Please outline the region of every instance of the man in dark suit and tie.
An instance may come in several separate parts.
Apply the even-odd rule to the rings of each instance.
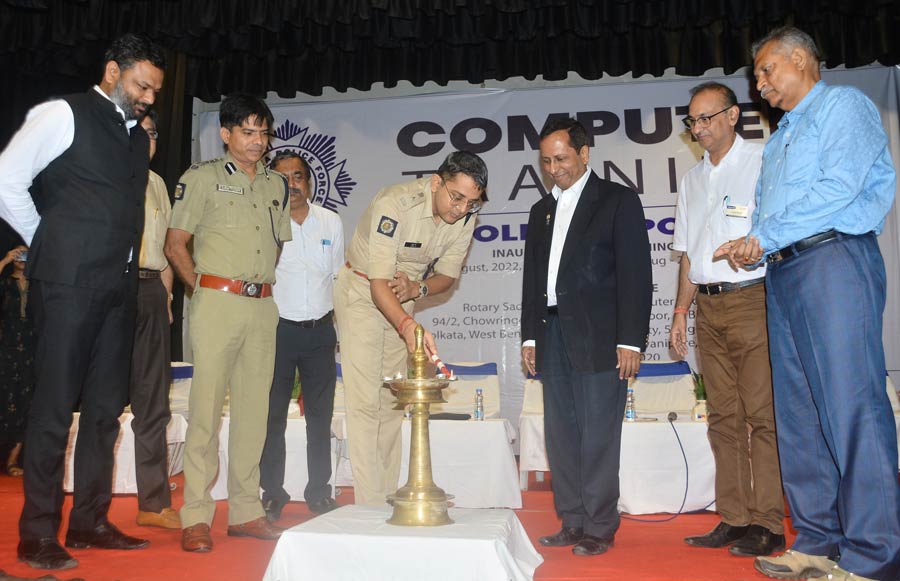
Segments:
[[[650,249],[643,209],[637,194],[628,188],[599,178],[589,167],[588,137],[584,127],[572,118],[549,120],[540,133],[540,160],[542,168],[554,184],[551,192],[531,208],[525,248],[522,316],[523,360],[529,373],[541,372],[544,392],[546,446],[553,480],[555,509],[562,520],[561,531],[538,539],[543,546],[573,546],[573,554],[586,556],[603,554],[611,547],[618,527],[619,465],[621,433],[628,378],[636,376],[649,328],[652,296]]]
[[[149,542],[125,535],[106,519],[112,493],[113,451],[120,428],[118,418],[128,400],[130,357],[135,324],[138,263],[144,219],[144,201],[150,156],[148,135],[136,120],[145,115],[162,85],[165,65],[162,50],[146,38],[128,33],[113,43],[105,54],[101,82],[87,92],[49,101],[35,107],[0,157],[0,213],[31,247],[26,274],[30,278],[37,342],[35,361],[36,385],[27,428],[24,485],[25,501],[19,524],[18,558],[34,568],[63,569],[78,565],[56,538],[62,518],[64,459],[73,412],[80,408],[79,431],[74,457],[74,497],[65,543],[68,548],[140,549]],[[40,194],[28,192],[34,180],[41,185]]]

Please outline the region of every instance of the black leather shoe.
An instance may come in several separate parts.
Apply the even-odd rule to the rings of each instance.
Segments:
[[[776,551],[780,551],[784,550],[785,544],[785,538],[783,534],[777,534],[760,525],[751,525],[747,533],[730,548],[729,552],[734,555],[741,556],[766,556],[771,554]]]
[[[572,551],[575,555],[584,556],[593,556],[602,554],[606,552],[612,547],[614,543],[612,538],[602,538],[590,535],[586,535],[573,547]]]
[[[727,546],[734,543],[743,537],[749,531],[750,525],[734,527],[721,521],[712,531],[704,535],[698,536],[686,537],[684,540],[687,544],[698,547],[709,548],[719,548]]]
[[[580,541],[585,536],[582,528],[571,528],[563,527],[560,531],[552,535],[540,537],[539,542],[541,545],[551,547],[558,547],[574,545]]]
[[[266,515],[266,519],[271,523],[278,521],[281,517],[282,512],[286,502],[276,500],[271,498],[269,499],[264,499],[262,503]]]
[[[338,508],[336,501],[330,497],[325,497],[321,499],[307,503],[310,511],[316,514],[323,514],[329,512]]]
[[[61,570],[76,567],[78,563],[58,542],[56,538],[51,537],[30,541],[20,541],[17,550],[18,559],[33,568]]]
[[[110,523],[107,522],[99,525],[90,531],[81,531],[69,530],[66,537],[65,546],[71,548],[83,549],[93,547],[107,549],[128,550],[141,549],[149,546],[149,541],[129,536],[123,533]]]

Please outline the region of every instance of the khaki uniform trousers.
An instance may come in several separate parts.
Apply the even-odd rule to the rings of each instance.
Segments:
[[[230,390],[229,462],[227,479],[229,515],[228,525],[245,523],[265,515],[259,496],[259,464],[267,430],[268,398],[273,376],[278,310],[272,298],[256,299],[199,287],[194,293],[190,309],[190,331],[194,360],[194,373],[189,401],[190,418],[186,435],[184,462],[185,488],[181,519],[184,527],[202,523],[211,524],[216,506],[209,492],[218,474],[219,431],[226,390]]]
[[[383,377],[406,371],[407,351],[405,343],[372,301],[369,282],[345,267],[340,272],[335,286],[334,303],[338,324],[347,421],[349,454],[353,472],[355,503],[366,505],[384,505],[387,495],[397,492],[401,458],[401,425],[404,411],[394,410],[395,400],[389,389],[383,387]],[[410,314],[414,304],[410,301],[402,306]]]
[[[766,319],[765,284],[760,284],[717,295],[697,294],[698,314],[697,327],[698,345],[707,393],[709,438],[716,463],[716,506],[723,522],[733,526],[757,524],[779,534],[783,532],[784,504],[776,438]]]

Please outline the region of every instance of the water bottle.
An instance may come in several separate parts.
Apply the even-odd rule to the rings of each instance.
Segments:
[[[474,410],[473,419],[477,421],[481,421],[484,420],[484,407],[483,388],[476,388],[475,393],[475,406]]]
[[[634,399],[634,392],[633,388],[629,386],[627,390],[625,412],[625,422],[634,422],[636,419],[636,415]]]

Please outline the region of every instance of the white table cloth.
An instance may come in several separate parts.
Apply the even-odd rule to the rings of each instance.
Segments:
[[[506,419],[498,418],[479,421],[430,420],[429,425],[433,476],[436,485],[455,497],[452,501],[456,507],[473,508],[491,508],[495,507],[522,508],[521,491],[518,484],[518,471],[512,445],[515,440],[515,431]],[[398,488],[407,482],[411,429],[409,420],[404,420],[402,427],[402,448],[403,452]],[[337,468],[337,484],[343,486],[353,486],[352,468],[344,446]]]
[[[534,571],[544,561],[532,545],[518,519],[511,510],[490,510],[450,509],[451,525],[432,527],[402,527],[387,524],[392,508],[349,505],[306,522],[284,532],[279,540],[264,576],[264,581],[362,581],[421,581],[527,581],[533,579]]]
[[[641,514],[698,510],[705,508],[714,509],[714,491],[715,465],[708,439],[706,423],[678,419],[671,425],[663,417],[654,422],[624,423],[621,448],[619,511],[631,514]],[[523,483],[527,482],[527,471],[549,471],[544,440],[543,414],[523,413],[520,419],[520,469],[523,474]],[[687,459],[687,471],[679,443],[679,437]],[[687,485],[687,497],[682,505],[685,494],[685,474],[689,474]]]
[[[137,487],[135,469],[134,444],[134,436],[131,426],[133,415],[127,412],[120,416],[119,420],[121,425],[120,433],[115,446],[115,462],[113,472],[113,494],[137,494]],[[185,418],[178,414],[173,414],[168,426],[166,435],[169,446],[169,474],[171,475],[181,471],[181,458],[187,425]],[[79,413],[74,413],[65,458],[65,473],[63,487],[66,492],[73,492],[74,478],[74,452],[78,431]]]

